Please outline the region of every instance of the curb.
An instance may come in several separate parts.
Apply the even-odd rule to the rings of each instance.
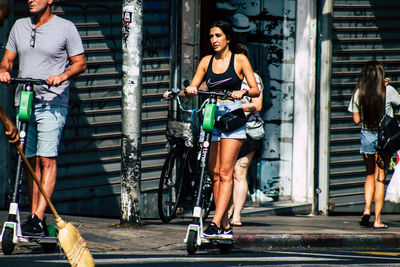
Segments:
[[[307,215],[312,212],[312,208],[311,204],[307,204],[301,203],[300,204],[288,202],[288,203],[283,202],[279,203],[273,203],[268,207],[260,207],[252,208],[250,207],[244,208],[241,214],[242,217],[257,217],[276,216],[280,216],[303,215]]]
[[[400,234],[379,234],[375,235],[355,234],[297,234],[264,234],[262,235],[234,235],[234,239],[236,247],[247,246],[245,247],[253,246],[271,248],[282,248],[295,247],[308,248],[312,247],[349,248],[400,248]]]

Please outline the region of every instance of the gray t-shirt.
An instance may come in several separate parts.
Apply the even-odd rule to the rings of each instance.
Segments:
[[[394,106],[396,107],[400,105],[400,95],[397,91],[396,89],[389,85],[387,86],[386,87],[386,105],[385,110],[386,114],[387,114],[392,117],[394,116],[393,107]],[[359,90],[358,88],[352,97],[348,107],[348,111],[355,113],[355,112],[359,113]]]
[[[58,75],[64,72],[70,66],[69,58],[84,53],[82,41],[75,25],[71,22],[55,15],[52,19],[36,29],[36,34],[34,34],[35,25],[33,23],[32,17],[24,18],[17,20],[11,30],[6,49],[17,53],[19,58],[19,77],[27,78],[46,79],[53,75]],[[69,81],[64,81],[60,86],[56,86],[38,85],[34,85],[35,97],[35,106],[53,105],[64,106],[68,106],[69,94]],[[16,93],[15,104],[19,106],[19,87]],[[32,41],[34,37],[34,47],[32,47]]]

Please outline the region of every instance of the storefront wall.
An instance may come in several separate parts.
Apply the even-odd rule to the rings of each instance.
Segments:
[[[262,114],[265,124],[265,135],[263,141],[263,151],[261,156],[250,170],[249,175],[255,185],[250,190],[256,193],[252,200],[263,203],[278,200],[287,200],[292,199],[293,132],[295,61],[296,15],[296,1],[292,0],[275,1],[271,0],[232,0],[228,1],[216,1],[216,18],[224,18],[231,21],[240,41],[248,46],[249,58],[254,70],[261,76],[264,84],[264,98],[270,99],[272,106]]]
[[[322,165],[327,162],[329,187],[328,197],[324,197],[325,203],[321,203],[320,208],[324,213],[362,212],[364,207],[364,185],[366,174],[364,163],[359,151],[360,147],[360,125],[355,125],[352,119],[352,115],[347,109],[350,100],[362,67],[368,60],[377,60],[383,63],[386,71],[386,77],[390,78],[390,84],[398,90],[399,82],[400,35],[397,27],[399,20],[400,2],[395,0],[382,1],[372,0],[332,0],[331,39],[332,44],[331,53],[331,77],[329,97],[330,101],[329,112],[330,123],[329,132],[329,153]],[[386,202],[383,212],[399,212],[398,206]],[[390,178],[392,171],[388,171],[388,178]]]

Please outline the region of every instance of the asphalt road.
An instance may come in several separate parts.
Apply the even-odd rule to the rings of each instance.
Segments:
[[[96,266],[206,266],[309,266],[335,266],[340,265],[367,266],[400,266],[399,251],[348,251],[327,249],[314,250],[301,249],[297,250],[280,250],[256,251],[235,250],[225,254],[221,254],[216,250],[203,250],[194,255],[189,256],[183,250],[148,253],[139,251],[135,253],[119,252],[93,253],[95,260]],[[9,256],[0,255],[0,266],[25,267],[69,266],[68,262],[61,253],[44,254],[17,254]]]

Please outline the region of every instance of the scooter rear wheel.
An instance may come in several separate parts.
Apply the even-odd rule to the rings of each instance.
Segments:
[[[221,253],[225,254],[229,252],[232,246],[231,244],[218,244],[218,247]]]
[[[5,255],[11,255],[14,249],[15,245],[13,242],[13,232],[14,230],[12,228],[6,227],[4,230],[2,241],[2,250]]]
[[[52,253],[55,249],[57,245],[57,243],[41,243],[42,248],[45,253]],[[54,225],[48,225],[47,228],[49,233],[49,237],[57,237],[58,230],[56,226]]]
[[[42,248],[45,253],[52,253],[55,249],[57,245],[57,243],[41,243]]]
[[[189,233],[186,245],[186,247],[188,254],[192,255],[196,253],[197,249],[197,232],[194,230],[190,230]]]

